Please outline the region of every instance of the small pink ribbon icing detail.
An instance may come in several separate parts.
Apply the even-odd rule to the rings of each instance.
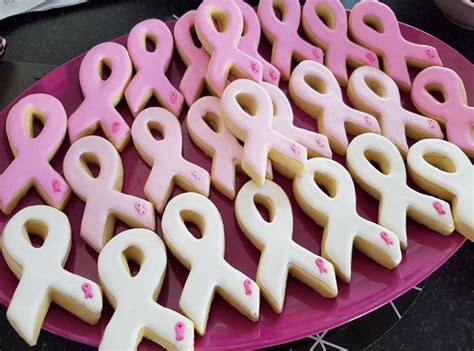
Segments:
[[[253,287],[252,282],[250,279],[245,279],[243,283],[245,292],[245,295],[249,296],[252,295],[253,291]]]
[[[323,259],[319,258],[316,258],[315,261],[315,263],[319,269],[319,271],[321,274],[329,272],[325,265]]]
[[[144,205],[140,203],[136,203],[135,208],[137,210],[138,214],[143,215],[146,213],[146,209]]]
[[[446,212],[442,205],[439,201],[434,201],[433,204],[433,206],[439,215],[445,215],[446,213]]]
[[[381,232],[380,233],[380,237],[383,239],[387,246],[393,245],[394,244],[393,240],[389,237],[388,233],[384,231],[383,231]]]
[[[175,324],[175,337],[176,341],[180,341],[184,340],[184,338],[185,326],[183,322],[180,321]]]
[[[120,129],[121,125],[120,122],[116,122],[114,123],[113,123],[112,127],[112,131],[113,133],[117,133]]]
[[[56,179],[55,178],[52,182],[53,191],[56,192],[61,192],[62,188],[61,189],[61,184],[60,180]]]
[[[84,293],[84,298],[86,299],[90,299],[94,298],[94,296],[91,285],[88,283],[83,283],[81,287],[81,288]]]

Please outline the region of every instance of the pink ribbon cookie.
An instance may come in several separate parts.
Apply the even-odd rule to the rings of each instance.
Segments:
[[[416,107],[422,114],[430,117],[444,124],[446,128],[447,139],[451,142],[457,145],[470,157],[474,157],[474,137],[472,133],[474,126],[474,107],[468,106],[466,92],[461,78],[451,69],[440,67],[430,67],[419,73],[414,80],[411,92],[411,97],[412,101]],[[431,94],[434,91],[439,91],[443,96],[444,102],[437,101]]]
[[[16,103],[11,109],[7,117],[6,126],[6,131],[10,146],[15,158],[0,177],[0,202],[3,213],[8,215],[15,207],[22,196],[34,185],[40,195],[47,204],[61,210],[69,198],[71,191],[69,186],[63,178],[49,163],[56,153],[63,141],[66,134],[67,118],[66,113],[60,101],[52,96],[44,94],[34,94],[25,97]],[[37,137],[33,137],[33,121],[35,117],[43,123],[43,128]]]
[[[169,198],[175,182],[182,188],[188,191],[197,192],[205,196],[209,196],[210,180],[210,176],[206,170],[184,159],[182,155],[182,141],[181,128],[178,120],[168,111],[162,108],[148,108],[140,113],[137,117],[132,127],[132,133],[133,141],[137,150],[140,155],[152,168],[144,188],[145,195],[155,206],[158,212],[162,213]],[[162,140],[156,140],[150,130],[156,130],[160,132],[162,136]]]
[[[273,121],[273,107],[271,98],[262,86],[252,81],[240,79],[233,82],[225,89],[221,101],[221,109],[224,122],[234,135],[245,143],[243,152],[242,167],[245,172],[260,185],[264,182],[265,178],[267,158],[271,159],[273,166],[286,176],[291,177],[302,172],[305,166],[307,157],[307,151],[305,147],[297,142],[279,133],[272,127]]]
[[[282,90],[268,83],[262,83],[263,87],[271,99],[274,107],[273,112],[274,117],[272,127],[279,133],[299,143],[307,148],[308,157],[310,158],[320,156],[331,158],[332,156],[332,152],[329,146],[329,142],[326,136],[301,128],[294,126],[293,121],[293,112],[290,103]]]
[[[243,17],[237,4],[232,1],[210,0],[205,0],[199,7],[196,13],[195,24],[196,32],[206,51],[211,54],[211,58],[206,76],[209,89],[217,96],[221,95],[227,82],[230,71],[242,78],[248,78],[260,82],[262,81],[263,68],[260,62],[238,49],[239,42],[243,31]]]
[[[193,104],[189,110],[186,120],[188,133],[195,144],[209,156],[213,158],[212,165],[211,180],[213,185],[222,193],[230,199],[234,199],[235,195],[235,180],[236,166],[240,168],[241,164],[243,149],[238,140],[227,128],[224,123],[221,116],[220,111],[219,98],[207,96],[201,98]],[[272,179],[272,172],[271,163],[267,160],[267,177]]]
[[[84,57],[79,70],[79,79],[84,98],[84,100],[77,110],[69,117],[68,124],[69,136],[71,143],[84,136],[93,134],[99,124],[107,138],[120,152],[130,140],[130,128],[115,107],[120,101],[132,74],[132,65],[126,49],[121,45],[110,42],[100,44],[91,49]],[[101,78],[104,65],[108,66],[110,70],[110,76],[105,79]]]
[[[240,7],[244,22],[244,32],[240,40],[239,49],[258,60],[261,64],[263,68],[263,80],[274,85],[278,86],[280,78],[280,73],[277,68],[268,62],[258,53],[258,49],[261,33],[261,26],[257,15],[252,7],[243,0],[237,0],[234,2]]]
[[[273,44],[271,61],[274,66],[280,71],[282,79],[288,80],[291,72],[292,57],[299,61],[306,60],[311,60],[322,63],[324,54],[321,49],[310,44],[302,39],[298,34],[298,28],[300,24],[301,14],[301,8],[298,0],[282,0],[278,1],[270,0],[260,0],[257,11],[264,34]],[[282,16],[281,20],[277,17],[275,10],[281,11]]]
[[[344,155],[348,144],[348,138],[345,132],[356,135],[366,132],[381,133],[377,120],[371,115],[361,112],[350,107],[344,103],[341,90],[334,76],[329,69],[322,65],[315,62],[306,61],[300,63],[294,70],[291,76],[289,84],[289,92],[295,104],[312,117],[317,119],[318,127],[318,131],[328,137],[332,150],[341,155]]]
[[[379,64],[377,56],[375,53],[352,42],[348,37],[348,28],[346,11],[343,6],[339,1],[329,0],[307,0],[303,8],[302,15],[302,23],[305,32],[312,42],[325,49],[325,64],[331,71],[342,86],[346,86],[348,79],[347,68],[346,64],[356,67],[363,65],[372,66],[378,68]]]
[[[180,17],[177,21],[174,28],[174,36],[176,47],[181,58],[187,67],[180,84],[179,89],[183,95],[186,102],[189,107],[201,96],[204,87],[206,83],[206,75],[210,60],[210,56],[203,47],[197,46],[193,39],[193,33],[195,33],[195,15],[196,11],[192,10]]]
[[[73,143],[65,156],[63,165],[65,176],[77,196],[86,203],[81,224],[81,236],[95,251],[100,252],[104,245],[111,239],[114,229],[115,217],[132,227],[155,229],[155,213],[151,203],[138,197],[122,193],[123,175],[123,168],[119,153],[115,149],[107,140],[97,136],[88,136]],[[100,172],[97,177],[94,177],[87,166],[88,162],[96,164],[100,167]]]
[[[135,117],[145,106],[153,95],[156,97],[160,104],[177,116],[181,113],[184,99],[180,92],[171,84],[165,74],[170,64],[173,52],[173,36],[166,24],[157,19],[150,19],[137,24],[131,31],[128,37],[127,44],[127,48],[137,73],[132,79],[125,92],[125,97],[132,113]],[[147,39],[154,43],[154,50],[150,52],[146,46]]]
[[[401,104],[400,94],[396,84],[387,74],[375,68],[366,66],[356,69],[350,77],[347,93],[350,100],[358,109],[374,115],[378,120],[381,126],[382,134],[395,144],[404,157],[408,151],[407,136],[415,140],[427,138],[443,138],[443,133],[438,123],[434,120],[409,111],[404,109]]]
[[[354,40],[359,44],[372,50],[383,57],[383,64],[385,72],[393,79],[402,90],[409,91],[411,86],[408,64],[418,67],[423,68],[434,65],[441,66],[442,62],[435,48],[430,46],[417,44],[408,41],[402,37],[397,19],[390,7],[380,2],[374,1],[358,2],[353,8],[350,14],[349,21],[349,26],[350,32]]]

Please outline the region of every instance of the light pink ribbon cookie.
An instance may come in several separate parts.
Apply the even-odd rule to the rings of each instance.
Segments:
[[[474,107],[468,106],[467,97],[464,85],[460,77],[451,69],[440,67],[430,67],[419,73],[414,80],[411,92],[411,97],[412,101],[416,107],[421,113],[434,119],[444,124],[446,128],[447,139],[451,142],[457,145],[470,157],[474,157],[474,135],[472,131],[474,127]],[[430,92],[437,91],[442,94],[444,101],[440,103]]]
[[[110,142],[98,136],[88,136],[73,143],[65,156],[63,166],[65,176],[77,196],[86,203],[81,224],[81,236],[95,251],[100,252],[105,244],[111,239],[114,231],[115,217],[132,227],[155,229],[155,216],[153,204],[138,197],[122,193],[123,175],[123,166],[119,154]],[[88,162],[96,164],[100,167],[100,172],[95,178],[87,165]]]
[[[174,35],[176,47],[181,58],[187,67],[180,84],[179,89],[183,95],[186,102],[189,107],[200,97],[206,84],[206,75],[210,60],[210,56],[202,46],[198,46],[193,39],[193,34],[195,34],[195,15],[196,11],[192,10],[187,12],[177,20],[174,29]]]
[[[348,81],[347,64],[353,67],[365,65],[379,67],[378,57],[375,53],[352,42],[348,37],[348,27],[346,11],[344,7],[339,1],[329,0],[307,0],[303,8],[302,15],[302,24],[305,32],[311,41],[319,46],[324,48],[325,52],[325,64],[331,71],[342,86],[346,86]]]
[[[196,13],[195,24],[196,32],[206,51],[211,54],[211,58],[208,68],[206,77],[209,88],[214,95],[220,96],[226,85],[230,71],[240,78],[248,78],[258,82],[262,81],[263,69],[261,63],[254,58],[241,51],[238,47],[243,30],[243,17],[237,4],[232,1],[210,0],[205,0],[199,7]]]
[[[138,115],[132,127],[132,135],[135,146],[139,154],[152,169],[144,188],[145,195],[155,206],[158,212],[162,213],[167,203],[175,183],[185,190],[199,193],[206,196],[209,196],[210,180],[209,173],[204,169],[184,159],[182,155],[182,142],[181,127],[178,120],[168,111],[162,108],[147,108]],[[156,140],[150,130],[159,131],[162,136],[161,140]]]
[[[420,115],[404,109],[401,103],[400,94],[396,84],[388,75],[381,71],[372,67],[365,66],[356,69],[350,77],[347,91],[350,101],[360,110],[374,115],[378,120],[381,126],[382,134],[395,144],[399,150],[402,156],[406,156],[408,151],[407,136],[415,140],[427,138],[443,138],[443,133],[438,123],[434,120]]]
[[[126,49],[121,45],[110,42],[97,45],[91,49],[84,57],[79,70],[79,79],[84,98],[84,100],[77,110],[69,117],[68,124],[69,138],[72,143],[80,138],[94,133],[99,125],[107,138],[120,152],[130,140],[130,128],[115,107],[120,101],[132,75],[132,65]],[[110,69],[110,76],[103,80],[102,76],[104,65]]]
[[[317,119],[318,131],[329,138],[330,145],[332,150],[341,155],[345,154],[348,143],[348,138],[346,132],[350,134],[356,135],[367,132],[380,133],[380,128],[378,122],[373,116],[354,109],[346,105],[343,100],[341,89],[336,79],[329,69],[319,63],[308,61],[303,61],[294,69],[289,82],[289,91],[292,98],[296,105],[313,118]]]
[[[67,118],[66,113],[60,101],[52,96],[44,94],[35,94],[24,97],[11,108],[6,121],[6,132],[11,149],[15,158],[0,177],[0,202],[3,213],[9,215],[23,196],[33,185],[47,204],[61,210],[69,198],[71,191],[69,186],[63,178],[49,163],[56,153],[63,141],[67,131]],[[43,128],[37,137],[33,137],[33,121],[36,117],[43,123]]]
[[[402,90],[409,91],[411,86],[411,82],[408,67],[408,63],[416,67],[423,68],[434,65],[441,66],[442,62],[436,49],[430,46],[417,44],[408,41],[402,37],[397,19],[390,7],[380,2],[374,1],[358,2],[353,8],[350,14],[349,21],[349,28],[353,39],[359,44],[371,49],[383,58],[383,64],[385,72],[393,79]]]
[[[260,84],[248,80],[240,79],[233,82],[225,89],[221,101],[222,116],[226,125],[237,138],[244,142],[242,165],[243,170],[254,180],[261,185],[265,179],[267,159],[270,158],[274,167],[281,173],[290,178],[302,172],[305,166],[307,157],[307,149],[297,142],[279,133],[272,127],[273,121],[273,107],[271,98]]]
[[[282,79],[287,80],[290,78],[292,59],[294,58],[299,61],[306,60],[312,60],[322,63],[324,54],[321,49],[306,42],[298,34],[298,28],[300,24],[301,14],[301,8],[298,0],[260,0],[257,11],[264,34],[273,45],[271,61],[274,66],[280,71]],[[276,15],[275,10],[280,11],[282,16],[281,20]]]
[[[152,96],[154,95],[162,106],[171,111],[174,115],[179,116],[183,106],[184,99],[182,95],[170,82],[165,74],[169,67],[173,52],[173,36],[166,24],[157,19],[150,19],[137,24],[131,31],[128,37],[127,44],[127,48],[137,73],[132,79],[125,92],[125,97],[132,113],[135,117],[146,105]],[[147,39],[152,41],[154,44],[154,50],[149,52],[146,45]]]

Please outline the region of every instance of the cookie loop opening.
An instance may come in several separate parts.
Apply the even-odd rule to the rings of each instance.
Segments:
[[[319,188],[330,198],[336,198],[337,194],[337,183],[330,175],[319,172],[315,172],[313,177],[314,181]]]
[[[373,30],[381,34],[385,32],[383,22],[377,17],[369,15],[367,15],[363,17],[363,23],[365,24]]]
[[[144,254],[140,248],[136,246],[130,246],[122,252],[122,260],[124,264],[128,273],[132,278],[138,275],[143,264],[145,259]]]
[[[256,193],[253,197],[253,201],[254,205],[260,214],[263,220],[269,223],[273,222],[275,217],[275,211],[272,200],[268,197],[262,194]]]
[[[248,93],[240,93],[236,95],[236,100],[238,104],[242,109],[244,111],[250,116],[255,117],[257,114],[258,105],[257,101],[254,96]]]
[[[98,178],[100,174],[101,170],[100,160],[99,159],[95,153],[91,153],[87,152],[80,156],[80,162],[83,167],[88,174],[93,178]]]
[[[197,239],[201,239],[205,236],[206,226],[205,218],[200,214],[194,211],[190,210],[180,210],[179,215],[189,233]]]
[[[99,73],[99,77],[100,77],[102,81],[107,81],[110,77],[112,73],[112,64],[111,60],[107,58],[103,58],[99,63],[98,71]]]
[[[327,90],[327,85],[325,81],[321,78],[315,75],[309,74],[305,76],[304,75],[304,80],[307,85],[320,94],[326,94]]]
[[[37,248],[42,247],[48,235],[48,229],[47,225],[43,222],[38,220],[29,220],[25,222],[23,230],[23,236],[32,247]]]
[[[165,138],[165,134],[164,129],[162,125],[156,121],[152,120],[149,120],[147,124],[147,128],[150,134],[155,140],[160,141],[164,139]]]
[[[157,36],[151,32],[147,32],[144,38],[144,46],[147,52],[154,52],[157,50],[158,40]]]
[[[335,15],[331,8],[328,6],[324,4],[317,4],[314,10],[319,19],[323,22],[326,27],[333,30],[336,29],[336,22]]]

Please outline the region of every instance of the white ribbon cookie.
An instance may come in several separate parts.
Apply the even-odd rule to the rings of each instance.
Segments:
[[[164,238],[171,251],[190,271],[179,302],[180,309],[195,323],[196,330],[201,335],[205,334],[209,311],[215,292],[222,296],[225,300],[247,317],[253,321],[257,321],[259,317],[260,293],[258,285],[241,272],[230,265],[224,258],[224,229],[221,216],[215,205],[208,199],[200,194],[192,193],[184,193],[172,199],[165,209],[162,220],[162,227]],[[196,239],[189,231],[184,222],[191,222],[198,226],[202,235],[201,239]]]
[[[322,158],[314,158],[309,160],[303,174],[295,178],[293,184],[293,189],[296,200],[305,213],[309,215],[314,221],[325,228],[323,236],[321,254],[335,265],[337,276],[346,282],[350,282],[351,274],[352,247],[354,246],[366,255],[384,267],[391,269],[397,267],[402,258],[399,239],[396,234],[381,226],[359,216],[356,210],[356,201],[354,184],[347,170],[337,162]],[[329,196],[322,190],[321,185],[328,190]]]
[[[235,204],[235,212],[240,227],[250,241],[262,252],[257,270],[257,282],[268,301],[276,313],[281,313],[284,304],[287,278],[289,272],[298,279],[306,284],[325,297],[335,297],[338,293],[334,268],[331,263],[301,246],[292,240],[293,230],[293,216],[290,202],[284,191],[274,182],[267,180],[261,187],[252,181],[247,182],[238,193]],[[270,213],[270,222],[266,221],[261,215],[255,203],[265,206]]]

